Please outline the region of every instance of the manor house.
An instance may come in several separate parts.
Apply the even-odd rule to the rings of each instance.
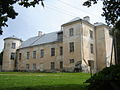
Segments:
[[[39,31],[37,36],[31,37],[28,40],[24,41],[14,36],[12,37],[8,37],[4,39],[3,61],[2,70],[5,71],[12,71],[16,70],[21,71],[31,71],[50,72],[59,72],[63,71],[70,72],[76,71],[89,72],[91,69],[94,73],[95,72],[99,71],[106,67],[108,67],[112,62],[114,65],[114,56],[112,59],[113,59],[112,61],[110,56],[111,56],[112,38],[109,33],[110,28],[106,25],[102,23],[96,23],[92,24],[91,25],[89,16],[87,16],[82,19],[78,17],[62,25],[61,26],[61,30],[55,32],[44,34],[40,31]]]

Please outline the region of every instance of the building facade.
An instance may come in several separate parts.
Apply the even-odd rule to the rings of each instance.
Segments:
[[[9,37],[4,39],[5,44],[4,45],[3,63],[2,70],[5,71],[11,71],[15,70],[22,71],[31,71],[50,72],[62,71],[71,72],[75,72],[79,71],[84,72],[89,72],[91,69],[93,72],[97,72],[110,65],[110,61],[113,65],[114,63],[114,56],[112,59],[112,63],[110,59],[112,43],[112,38],[109,34],[109,27],[106,25],[102,23],[98,23],[92,24],[90,22],[90,18],[87,16],[82,19],[80,18],[76,18],[62,25],[61,26],[61,30],[59,31],[46,34],[42,34],[42,32],[38,32],[38,36],[32,37],[25,41],[23,41],[17,38],[13,37]]]

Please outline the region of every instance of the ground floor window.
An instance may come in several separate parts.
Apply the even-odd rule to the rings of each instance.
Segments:
[[[70,63],[74,63],[74,59],[70,59]]]
[[[60,69],[63,69],[63,61],[61,61],[60,64]]]
[[[33,64],[33,70],[36,70],[36,64]]]
[[[51,68],[52,70],[55,69],[55,63],[53,62],[51,62]]]
[[[29,64],[26,64],[26,70],[29,70]]]

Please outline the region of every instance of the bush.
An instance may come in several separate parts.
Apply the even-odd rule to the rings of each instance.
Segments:
[[[120,90],[120,63],[119,65],[115,65],[108,67],[105,68],[101,71],[95,74],[89,79],[84,83],[89,83],[88,87],[87,85],[88,89],[89,90]]]

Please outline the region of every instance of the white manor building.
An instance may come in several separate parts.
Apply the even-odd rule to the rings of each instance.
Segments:
[[[12,71],[16,70],[21,71],[38,71],[43,72],[64,71],[70,71],[68,72],[78,71],[89,72],[91,66],[91,68],[92,72],[97,72],[110,65],[110,59],[112,43],[112,38],[109,34],[109,27],[106,25],[102,23],[98,23],[92,24],[90,22],[90,18],[87,16],[82,19],[80,18],[76,18],[60,26],[62,30],[46,34],[42,34],[42,32],[39,32],[37,36],[31,37],[27,40],[26,41],[22,41],[21,39],[14,37],[8,37],[4,39],[3,61],[2,70],[5,71]],[[112,62],[114,65],[114,56]]]

